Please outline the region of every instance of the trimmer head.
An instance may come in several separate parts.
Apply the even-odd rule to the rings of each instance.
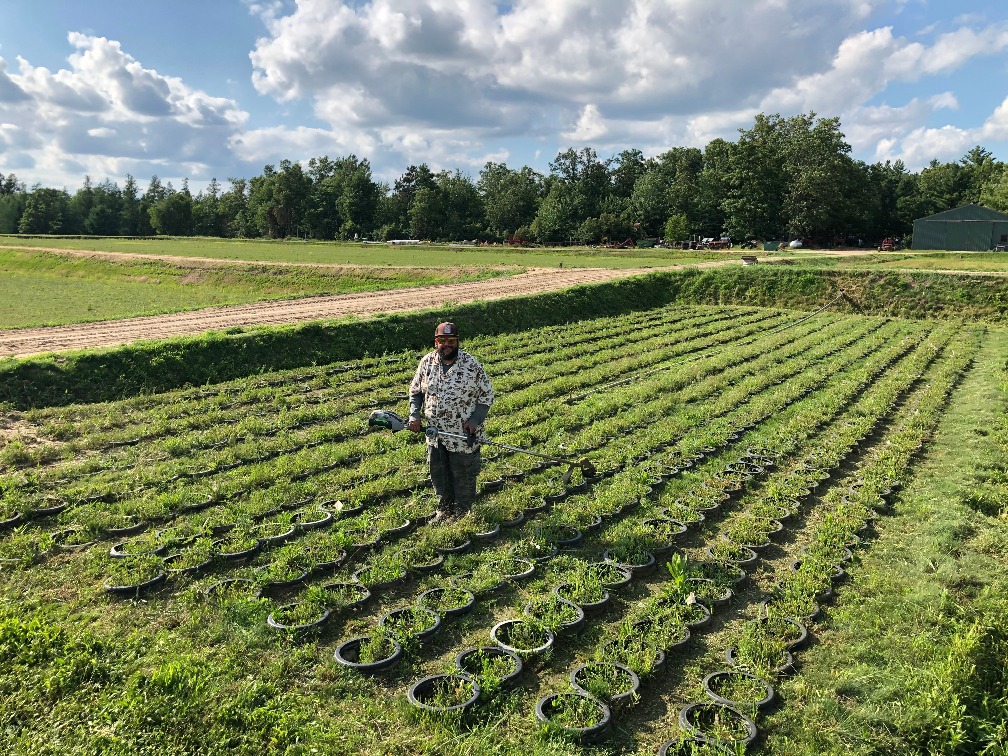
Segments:
[[[407,421],[397,414],[391,411],[385,410],[375,410],[371,412],[368,421],[369,427],[389,430],[393,432],[398,432],[406,427]]]

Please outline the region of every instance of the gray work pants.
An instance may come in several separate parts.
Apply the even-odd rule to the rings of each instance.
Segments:
[[[439,508],[454,515],[462,515],[469,511],[476,497],[477,478],[481,468],[481,453],[478,446],[472,453],[448,451],[439,445],[427,446],[430,473],[434,489],[439,501]]]

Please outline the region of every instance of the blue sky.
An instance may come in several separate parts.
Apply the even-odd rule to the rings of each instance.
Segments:
[[[414,162],[476,175],[488,160],[545,171],[559,150],[589,146],[605,158],[631,146],[653,156],[673,146],[703,146],[716,136],[732,140],[760,113],[837,115],[855,157],[869,162],[900,159],[913,171],[933,160],[954,161],[978,144],[1008,162],[1008,4],[1001,0],[521,0],[507,4],[490,0],[174,0],[170,3],[115,0],[0,0],[0,174],[14,173],[28,183],[77,189],[86,176],[120,182],[130,173],[145,187],[152,175],[200,190],[212,178],[257,176],[267,163],[352,154],[370,159],[376,178],[391,182]]]

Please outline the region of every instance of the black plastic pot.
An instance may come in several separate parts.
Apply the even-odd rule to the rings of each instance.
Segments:
[[[625,567],[614,562],[605,561],[600,563],[593,563],[593,567],[598,571],[599,580],[607,590],[616,590],[629,584],[633,578],[632,572]]]
[[[535,571],[535,562],[531,559],[515,556],[512,558],[515,564],[510,566],[508,570],[503,569],[503,564],[501,571],[501,576],[504,580],[517,581],[525,580],[533,575]]]
[[[504,482],[503,478],[495,478],[497,479],[488,480],[483,482],[480,487],[482,493],[492,493],[500,490],[503,486]]]
[[[332,573],[337,569],[345,562],[348,554],[344,551],[334,558],[330,558],[314,563],[310,570],[310,575],[323,575]]]
[[[166,580],[167,575],[164,570],[160,570],[151,577],[132,583],[116,583],[108,579],[104,584],[105,591],[116,596],[137,598],[142,595],[156,588]]]
[[[730,559],[722,560],[743,568],[754,563],[758,558],[757,553],[752,549],[746,546],[739,546],[740,557],[735,559]],[[705,553],[711,560],[718,561],[723,561],[714,555],[713,547],[709,545],[705,547]]]
[[[371,636],[360,636],[345,640],[338,644],[334,652],[334,658],[340,665],[358,672],[369,674],[379,673],[390,669],[398,663],[402,656],[402,648],[399,642],[393,638],[388,639],[393,648],[387,657],[370,662],[360,662],[360,648],[365,642],[370,641]]]
[[[553,590],[555,595],[580,607],[586,615],[595,615],[602,611],[608,604],[610,600],[610,595],[608,591],[603,591],[603,595],[599,600],[590,602],[580,601],[576,600],[572,595],[574,586],[570,583],[561,583]]]
[[[130,541],[115,543],[110,549],[109,556],[115,558],[123,558],[143,554],[163,555],[167,550],[167,546],[151,543],[150,548],[142,551],[130,551],[129,548]]]
[[[218,551],[221,558],[227,561],[238,561],[250,558],[259,552],[259,544],[256,540],[251,547],[237,551],[225,551],[227,540],[218,540],[214,542],[214,546]]]
[[[42,519],[54,516],[63,512],[68,506],[68,502],[56,499],[49,499],[45,505],[28,510],[27,515],[34,519]]]
[[[353,572],[353,579],[369,588],[372,592],[385,589],[404,582],[408,574],[404,566],[397,574],[389,576],[388,573],[377,579],[370,576],[374,569],[374,565],[365,565]]]
[[[403,631],[406,636],[421,642],[429,639],[440,631],[442,623],[441,616],[438,612],[426,607],[419,607],[409,606],[390,611],[380,617],[379,622],[380,626],[389,628],[389,632],[397,632],[396,623],[399,618],[404,616],[408,613],[422,612],[430,619],[430,624],[422,629],[409,629]]]
[[[184,567],[176,567],[175,564],[183,558],[184,554],[180,552],[166,557],[163,562],[166,572],[170,575],[195,575],[211,566],[214,560],[212,555],[209,556],[202,562]]]
[[[721,704],[742,710],[757,709],[765,709],[769,707],[775,698],[775,691],[769,682],[749,673],[734,669],[716,671],[705,676],[702,683],[705,692],[713,702]],[[763,693],[758,699],[749,701],[739,701],[724,697],[716,692],[720,683],[731,678],[744,678],[763,687]]]
[[[259,581],[263,592],[270,595],[276,595],[300,586],[309,575],[309,570],[301,568],[300,572],[284,579],[276,579],[266,578]],[[255,572],[258,576],[266,574],[266,568],[261,568]]]
[[[250,598],[257,599],[261,596],[261,591],[254,581],[244,578],[227,578],[207,585],[203,590],[204,595],[208,597],[215,597],[229,592],[238,590],[248,592]]]
[[[482,542],[491,541],[499,537],[501,532],[501,525],[498,523],[490,527],[490,529],[482,532],[472,534],[472,538]]]
[[[321,589],[334,593],[348,593],[354,596],[345,603],[338,608],[345,610],[352,610],[363,606],[371,597],[371,593],[366,587],[359,583],[353,582],[342,582],[338,581],[329,583],[323,585]]]
[[[668,741],[661,746],[657,752],[657,756],[693,756],[698,753],[704,756],[733,756],[737,752],[728,746],[714,741],[709,741],[704,738],[689,736]]]
[[[773,671],[780,675],[788,674],[794,670],[794,658],[790,651],[785,650],[783,658],[781,662]],[[736,657],[736,648],[733,646],[726,649],[725,658],[729,665],[734,668],[738,665]]]
[[[138,534],[144,531],[147,527],[147,523],[142,520],[134,518],[133,521],[123,525],[114,527],[105,527],[103,530],[106,536],[112,539],[116,539],[130,536]]]
[[[99,542],[92,532],[88,532],[80,526],[71,526],[60,531],[55,535],[54,540],[56,547],[62,551],[80,551],[85,550]],[[93,540],[70,543],[66,542],[70,536],[85,532]],[[3,527],[0,527],[1,532]]]
[[[603,702],[593,698],[581,692],[563,692],[547,695],[538,701],[535,708],[535,716],[540,723],[547,724],[580,743],[595,743],[601,741],[608,733],[609,726],[611,722],[611,713],[609,707]],[[556,711],[568,697],[578,697],[581,701],[589,702],[597,714],[596,721],[583,727],[561,725],[555,721]]]
[[[472,546],[472,541],[467,538],[453,545],[445,546],[435,546],[436,550],[443,555],[461,554],[468,550]]]
[[[633,627],[636,632],[640,633],[641,637],[647,638],[658,634],[660,620],[653,616],[634,622]],[[670,653],[682,647],[689,642],[691,636],[690,627],[684,623],[681,627],[680,637],[672,644],[661,649],[667,653]]]
[[[717,591],[717,584],[713,579],[705,578],[687,578],[687,585],[691,587],[696,595],[698,601],[704,601],[711,606],[720,606],[730,600],[733,594],[732,590],[728,587],[724,587]],[[704,597],[699,594],[701,590],[707,593],[714,593],[715,595],[708,597]]]
[[[434,715],[458,717],[462,716],[476,704],[480,697],[481,690],[478,682],[471,676],[461,673],[432,675],[425,677],[413,684],[407,691],[407,698],[410,704],[421,710]],[[446,704],[437,701],[440,690],[447,686],[454,687],[460,685],[468,687],[469,695],[456,703]]]
[[[640,685],[640,679],[632,669],[618,662],[589,662],[575,665],[569,676],[570,683],[577,690],[591,696],[595,696],[587,686],[586,681],[593,672],[608,669],[617,671],[627,679],[626,689],[599,698],[609,705],[611,711],[617,711],[633,703],[639,693]]]
[[[417,604],[422,607],[429,608],[446,618],[460,616],[471,610],[475,603],[475,595],[468,590],[456,588],[451,589],[444,587],[435,587],[422,592],[417,599]],[[464,604],[457,606],[447,607],[443,605],[443,595],[450,590],[461,591],[465,597]]]
[[[269,614],[267,618],[267,625],[272,628],[292,633],[306,633],[319,628],[329,619],[331,612],[330,608],[323,607],[320,609],[318,617],[310,622],[298,624],[287,624],[275,618],[276,614],[283,610],[300,605],[300,602],[294,602],[278,607],[276,611]]]
[[[379,541],[388,542],[408,533],[415,527],[415,523],[411,519],[407,519],[399,525],[388,528],[379,537]]]
[[[631,641],[639,639],[625,639],[615,638],[602,645],[601,649],[604,656],[627,666],[629,666],[629,657],[627,647]],[[666,657],[664,650],[653,644],[644,644],[653,650],[654,654],[653,662],[649,673],[649,677],[653,677],[663,669]]]
[[[435,571],[444,564],[445,558],[443,554],[437,553],[431,561],[423,563],[410,563],[408,568],[421,573],[429,573]]]
[[[496,646],[485,646],[487,647],[469,648],[464,650],[455,657],[455,666],[461,672],[479,679],[483,670],[479,664],[480,656],[499,658],[505,658],[512,663],[513,667],[511,671],[500,678],[500,685],[502,689],[510,686],[516,679],[523,669],[522,659],[515,653]]]
[[[802,647],[808,640],[808,631],[806,626],[801,622],[793,618],[781,617],[763,617],[758,620],[761,625],[768,626],[774,623],[784,623],[788,628],[789,634],[797,637],[784,643],[789,650],[796,650]]]
[[[581,531],[576,528],[567,526],[562,529],[563,535],[565,537],[558,538],[557,545],[560,548],[570,548],[575,546],[582,541],[583,535]]]
[[[549,629],[543,629],[540,643],[534,646],[525,648],[511,645],[510,630],[520,624],[528,622],[522,619],[511,619],[495,624],[491,630],[490,635],[493,642],[503,649],[511,652],[523,660],[529,658],[543,654],[551,649],[555,641],[555,636]]]
[[[606,550],[603,554],[603,560],[617,564],[629,570],[634,577],[641,577],[652,573],[655,571],[657,564],[654,554],[648,553],[647,558],[644,562],[637,564],[630,564],[620,560],[615,557],[610,550]]]
[[[335,517],[331,511],[319,509],[322,513],[321,516],[311,520],[304,519],[305,515],[297,514],[293,518],[292,522],[297,529],[302,530],[310,530],[317,529],[329,526],[335,521]]]
[[[283,529],[277,528],[274,533],[261,536],[256,535],[257,541],[260,547],[266,549],[275,547],[287,542],[296,533],[296,527],[292,524],[287,526]],[[261,530],[261,531],[269,533],[272,529],[260,525],[253,531],[253,535]]]
[[[731,718],[735,723],[737,727],[744,731],[744,735],[730,740],[719,738],[720,742],[730,745],[742,744],[747,745],[755,739],[758,733],[756,726],[753,720],[735,708],[714,702],[701,702],[689,704],[680,711],[679,718],[680,728],[691,735],[706,740],[710,739],[704,726],[706,719],[715,716]]]
[[[567,634],[576,632],[584,625],[586,618],[584,610],[576,604],[561,598],[554,596],[553,599],[556,603],[562,605],[566,610],[571,610],[574,616],[571,620],[563,622],[557,627],[553,628],[553,632],[559,634]],[[531,603],[525,605],[523,610],[525,615],[537,621],[543,621],[532,613],[533,608]]]
[[[797,618],[803,622],[810,622],[816,619],[821,614],[821,608],[817,602],[813,605],[815,606],[814,610],[805,615]],[[761,601],[759,605],[759,614],[762,616],[768,616],[770,607],[774,601],[773,597]]]

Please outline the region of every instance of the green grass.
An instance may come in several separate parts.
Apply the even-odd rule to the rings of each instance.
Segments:
[[[802,265],[861,269],[898,270],[982,272],[1001,272],[1008,273],[1008,253],[980,252],[975,253],[959,252],[907,251],[898,253],[870,254],[860,257],[827,257],[821,254],[809,253],[799,254]]]
[[[786,705],[766,723],[773,732],[764,750],[768,754],[970,754],[1005,754],[1008,740],[1008,599],[1008,525],[1004,517],[986,516],[964,505],[963,498],[985,462],[993,459],[1003,467],[1005,460],[993,446],[988,430],[1003,425],[1007,399],[999,388],[1008,351],[1008,331],[991,330],[974,368],[957,390],[912,481],[897,501],[896,516],[880,520],[880,536],[849,570],[853,581],[842,587],[826,621],[816,630],[817,644],[802,653],[802,672],[781,687]]]
[[[634,267],[656,267],[724,259],[737,259],[741,252],[737,250],[719,252],[655,249],[614,249],[583,247],[560,247],[556,248],[420,244],[414,245],[365,244],[359,243],[212,239],[208,238],[121,239],[111,238],[87,239],[76,238],[0,236],[0,245],[21,248],[48,248],[223,259],[227,260],[292,262],[313,264],[431,266],[486,266],[509,265],[536,267],[601,267],[615,268]]]
[[[337,268],[227,264],[218,266],[157,260],[124,259],[116,261],[77,257],[33,251],[0,250],[0,328],[18,328],[47,325],[57,325],[192,310],[205,307],[326,294],[340,294],[483,279],[522,271],[497,268],[411,268],[371,267]]]

